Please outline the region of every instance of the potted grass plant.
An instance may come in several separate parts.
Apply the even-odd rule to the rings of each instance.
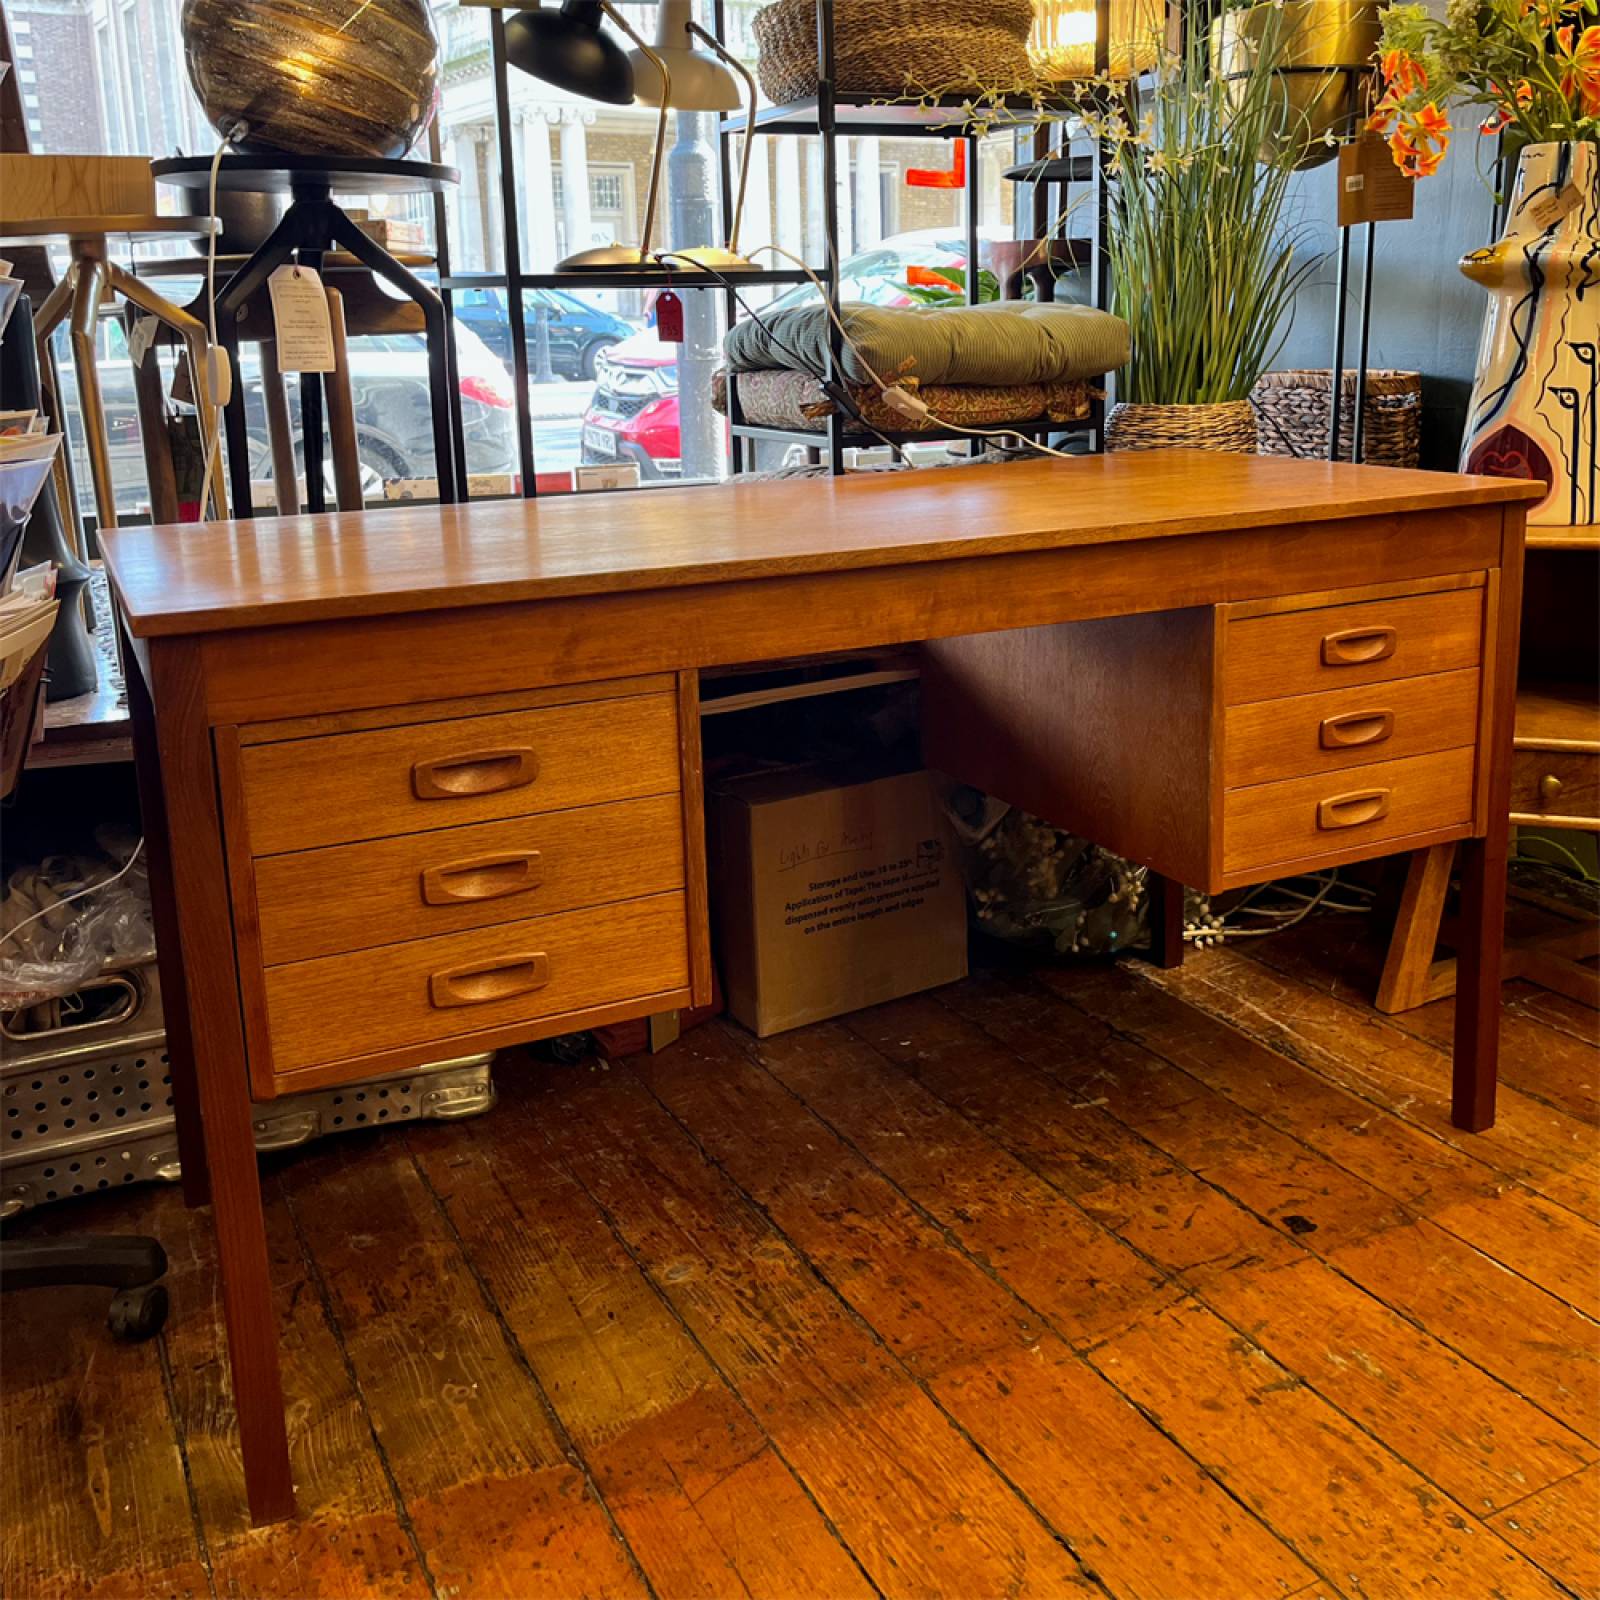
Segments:
[[[1085,111],[1084,121],[1101,142],[1108,175],[1107,254],[1112,310],[1129,324],[1133,355],[1120,374],[1106,441],[1109,449],[1187,446],[1248,453],[1256,447],[1250,392],[1282,343],[1295,295],[1317,262],[1303,251],[1305,229],[1291,215],[1291,180],[1311,138],[1303,115],[1292,103],[1277,70],[1287,58],[1290,36],[1280,20],[1266,19],[1256,32],[1248,59],[1228,78],[1212,72],[1204,15],[1194,6],[1179,49],[1162,49],[1153,84],[1126,90],[1105,112]]]

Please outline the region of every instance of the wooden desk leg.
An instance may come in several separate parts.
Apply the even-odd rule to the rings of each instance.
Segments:
[[[1501,989],[1510,829],[1509,808],[1522,591],[1525,509],[1519,505],[1505,508],[1499,581],[1487,591],[1496,610],[1487,619],[1486,636],[1493,650],[1485,661],[1485,714],[1480,734],[1479,759],[1486,769],[1480,818],[1486,833],[1459,845],[1458,863],[1461,876],[1461,927],[1458,942],[1452,1102],[1452,1121],[1457,1127],[1480,1133],[1494,1122],[1501,1009]]]
[[[207,1204],[211,1198],[192,1042],[176,905],[173,895],[166,804],[159,765],[153,710],[136,654],[124,635],[122,647],[144,841],[160,976],[168,1061],[185,1204],[191,1209]]]
[[[1182,884],[1152,872],[1147,873],[1147,886],[1149,897],[1149,921],[1151,942],[1148,960],[1158,968],[1170,970],[1182,966],[1184,954],[1183,924],[1184,902],[1184,888]]]
[[[1465,841],[1461,846],[1461,933],[1457,963],[1452,1119],[1455,1126],[1474,1132],[1486,1131],[1494,1123],[1501,1005],[1502,953],[1505,921],[1509,828],[1503,807],[1487,838]]]
[[[294,1506],[278,1351],[237,979],[231,954],[233,946],[226,868],[217,805],[211,734],[207,723],[198,645],[194,640],[150,640],[149,658],[160,768],[168,815],[172,881],[189,1005],[189,1020],[210,1173],[225,1319],[248,1502],[252,1519],[257,1525],[293,1516]]]

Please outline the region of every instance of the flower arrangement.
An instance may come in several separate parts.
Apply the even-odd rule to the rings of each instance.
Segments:
[[[1397,167],[1412,178],[1435,173],[1451,145],[1452,129],[1446,107],[1453,102],[1486,108],[1479,130],[1484,137],[1506,132],[1518,145],[1559,141],[1600,140],[1600,26],[1594,23],[1600,0],[1450,0],[1443,18],[1431,16],[1421,3],[1391,4],[1382,14],[1381,72],[1384,89],[1368,126],[1388,138]]]

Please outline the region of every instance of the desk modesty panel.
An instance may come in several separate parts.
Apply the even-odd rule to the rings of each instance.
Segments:
[[[1459,1125],[1482,1129],[1493,1119],[1514,665],[1527,483],[1304,461],[1172,451],[877,475],[105,531],[102,541],[124,628],[187,1200],[214,1203],[248,1494],[257,1521],[290,1514],[293,1502],[251,1120],[257,1100],[704,1001],[712,990],[698,709],[700,669],[889,643],[924,647],[924,738],[929,762],[1196,887],[1219,888],[1444,840],[1461,841],[1464,887],[1452,1107]]]

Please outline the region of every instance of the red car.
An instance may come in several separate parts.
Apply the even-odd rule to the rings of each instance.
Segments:
[[[677,346],[661,342],[654,329],[647,329],[600,353],[596,369],[596,387],[582,421],[580,460],[586,465],[632,461],[639,467],[642,480],[675,479],[680,472],[679,404],[677,394]]]

